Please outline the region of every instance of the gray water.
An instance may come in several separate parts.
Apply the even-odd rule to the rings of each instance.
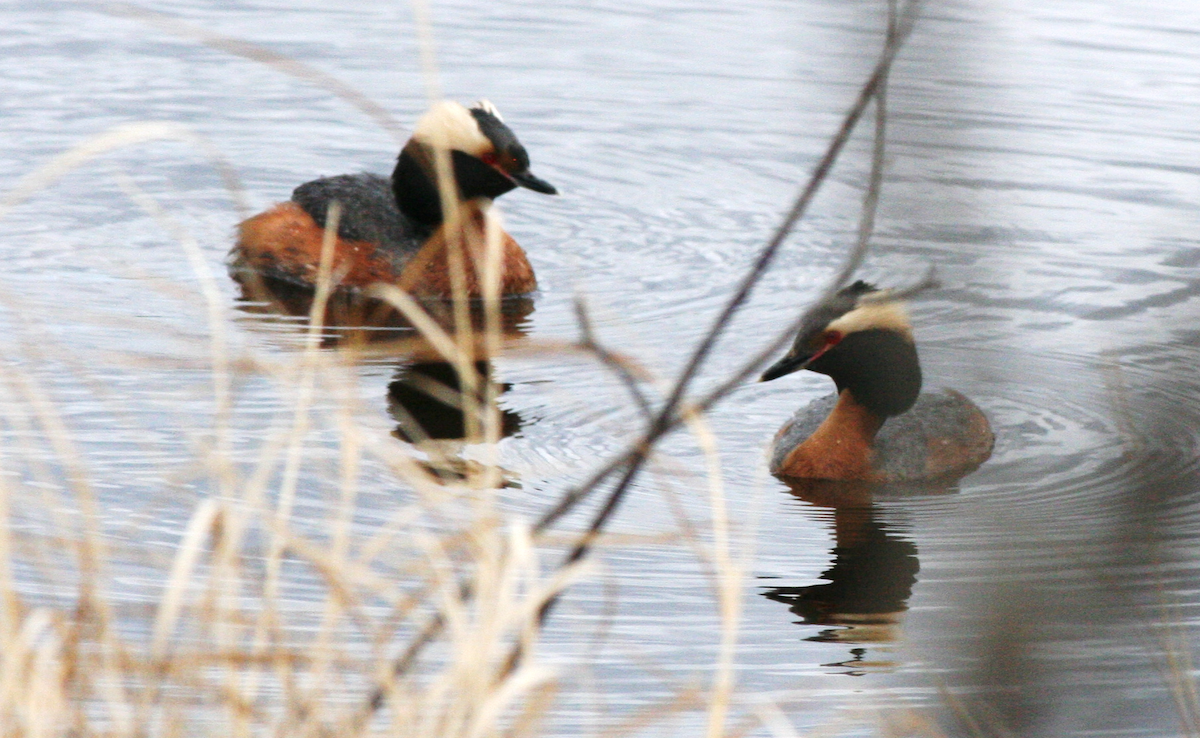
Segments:
[[[928,385],[956,387],[989,414],[998,440],[992,460],[948,493],[878,499],[866,517],[800,497],[764,473],[764,450],[776,428],[800,405],[829,391],[825,377],[799,375],[741,389],[711,413],[739,545],[752,545],[736,669],[744,715],[758,698],[778,700],[800,728],[824,725],[875,706],[925,706],[959,734],[942,685],[989,723],[1025,736],[1176,735],[1182,728],[1165,673],[1165,639],[1195,643],[1198,611],[1197,393],[1200,191],[1200,7],[1192,3],[1034,2],[929,2],[891,77],[888,170],[873,252],[861,274],[884,284],[907,284],[935,264],[944,286],[911,306]],[[876,2],[740,2],[706,5],[463,1],[433,7],[440,77],[449,98],[494,100],[532,155],[535,171],[564,193],[555,200],[517,191],[500,201],[508,230],[527,248],[542,287],[525,329],[532,338],[574,340],[573,295],[587,296],[602,339],[671,378],[785,210],[869,70],[881,45],[882,9]],[[103,499],[104,532],[146,557],[113,574],[131,602],[154,601],[149,570],[169,557],[196,502],[211,491],[193,462],[213,417],[205,310],[180,242],[130,201],[113,176],[123,171],[196,237],[228,308],[238,296],[222,265],[239,214],[211,165],[190,145],[156,141],[100,157],[10,212],[3,221],[5,268],[1,280],[4,363],[35,378],[58,406]],[[235,167],[255,211],[316,175],[390,168],[397,143],[346,102],[277,71],[79,3],[25,2],[0,9],[4,188],[86,137],[130,121],[179,121],[208,138]],[[685,546],[644,545],[604,552],[602,576],[571,591],[547,633],[543,658],[566,674],[552,734],[599,730],[690,685],[708,684],[720,626],[705,570]],[[160,2],[155,9],[304,61],[353,85],[410,125],[426,105],[413,19],[402,4]],[[522,432],[501,442],[502,462],[522,480],[504,499],[513,513],[533,517],[630,437],[640,419],[603,370],[588,362],[506,359],[497,368]],[[712,383],[761,346],[820,290],[853,239],[871,142],[861,134],[702,374]],[[612,529],[651,535],[679,530],[669,494],[697,519],[707,515],[701,451],[682,435],[664,444],[665,472],[640,479]],[[268,381],[239,380],[234,448],[248,447],[288,402]],[[30,458],[49,457],[10,385],[0,454],[11,473],[38,478]],[[293,326],[230,310],[231,342],[285,354],[298,342]],[[829,581],[836,559],[845,596],[831,622],[805,622],[780,598]],[[395,367],[370,361],[357,369],[364,422],[390,432],[384,397]],[[365,518],[395,495],[385,468],[363,470]],[[851,628],[844,617],[855,596],[892,610],[888,626]],[[873,548],[833,552],[836,516]],[[31,590],[54,589],[52,565],[29,577]],[[691,717],[655,727],[664,734],[695,734]],[[335,450],[310,444],[311,462],[336,460]],[[316,514],[317,499],[302,501],[295,515]]]

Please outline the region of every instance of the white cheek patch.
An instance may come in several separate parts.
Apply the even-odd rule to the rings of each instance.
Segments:
[[[859,306],[831,322],[826,329],[839,332],[844,336],[855,332],[872,329],[881,329],[899,332],[911,341],[912,337],[912,327],[906,310],[900,301],[876,301],[860,302]]]
[[[462,151],[478,158],[495,149],[492,142],[481,132],[477,122],[467,108],[455,101],[442,101],[434,105],[418,122],[413,134],[413,139],[421,143],[438,148]]]

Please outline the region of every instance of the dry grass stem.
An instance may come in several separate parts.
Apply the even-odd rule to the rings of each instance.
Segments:
[[[33,195],[52,186],[68,173],[97,157],[114,150],[158,140],[179,141],[195,147],[205,154],[220,176],[241,218],[249,214],[242,187],[234,169],[209,140],[180,124],[169,122],[137,122],[117,126],[93,137],[58,156],[37,170],[25,176],[0,201],[0,221],[4,218],[10,211]]]
[[[316,86],[356,107],[399,143],[403,143],[404,129],[389,112],[373,100],[336,77],[290,57],[244,40],[224,36],[139,5],[128,3],[108,3],[103,7],[113,15],[132,18],[179,37],[191,39],[211,48],[254,61]]]
[[[378,285],[364,296],[392,307],[411,327],[411,335],[391,344],[365,345],[332,334],[326,321],[339,296],[334,251],[342,211],[336,203],[329,209],[309,314],[290,337],[283,321],[258,329],[287,348],[263,349],[232,331],[227,299],[204,246],[127,175],[117,177],[121,188],[178,243],[195,279],[185,288],[146,274],[146,287],[202,306],[207,346],[185,356],[112,354],[131,366],[201,370],[213,417],[191,460],[169,473],[175,539],[144,559],[154,601],[140,610],[113,596],[114,569],[126,561],[103,522],[102,478],[91,470],[62,409],[32,373],[8,365],[0,369],[3,421],[23,435],[15,452],[30,459],[17,475],[0,474],[0,729],[7,735],[106,735],[114,738],[218,732],[239,736],[393,735],[471,738],[539,736],[564,684],[537,656],[543,629],[564,592],[594,571],[589,555],[599,548],[657,545],[692,546],[709,575],[721,626],[709,684],[688,684],[602,734],[639,734],[682,712],[704,720],[707,738],[732,737],[763,723],[776,736],[797,733],[775,704],[748,709],[737,696],[736,651],[753,542],[729,510],[717,438],[703,414],[763,366],[791,337],[803,315],[701,394],[694,388],[713,351],[811,204],[868,108],[875,106],[875,139],[857,239],[824,294],[831,294],[855,273],[868,249],[883,180],[888,72],[914,21],[916,4],[890,3],[886,47],[801,190],[675,378],[659,395],[651,371],[600,341],[582,295],[574,302],[580,340],[559,342],[508,335],[501,289],[505,241],[500,213],[460,204],[447,147],[434,146],[452,294],[444,314],[394,286]],[[539,361],[583,356],[614,377],[645,425],[632,441],[529,524],[504,509],[502,383],[478,368],[507,353]],[[362,361],[409,362],[441,358],[457,372],[458,389],[433,380],[414,379],[414,386],[463,414],[464,438],[442,446],[418,429],[410,445],[392,439],[376,407],[364,411]],[[244,198],[232,169],[208,140],[175,123],[136,123],[112,129],[75,147],[24,178],[0,202],[0,218],[77,167],[115,149],[156,140],[182,141],[212,162],[242,216]],[[114,3],[108,10],[314,83],[348,101],[398,137],[400,129],[385,111],[336,79],[264,48],[208,32],[138,6]],[[645,470],[667,480],[707,486],[710,525],[679,507],[679,530],[637,535],[607,530],[630,487]],[[21,567],[40,554],[57,598],[72,607],[30,606],[23,596]],[[702,472],[661,457],[657,444],[681,425],[691,432],[705,460]],[[413,0],[430,101],[441,100],[428,3]],[[28,545],[13,525],[20,506],[40,506],[54,533]],[[253,381],[279,397],[273,414],[241,414],[239,391]],[[577,534],[553,527],[593,495],[603,494]],[[163,328],[163,340],[199,345],[187,329]],[[1169,655],[1171,669],[1183,675],[1191,663]],[[1197,697],[1180,684],[1180,704]],[[367,477],[392,495],[371,493]]]

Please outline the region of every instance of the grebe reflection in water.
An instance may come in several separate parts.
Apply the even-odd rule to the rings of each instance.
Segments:
[[[818,480],[795,480],[789,483],[791,493],[813,507],[831,512],[835,539],[832,565],[819,576],[825,583],[795,587],[770,587],[761,592],[765,598],[785,604],[799,618],[798,625],[828,626],[806,639],[812,641],[883,646],[898,641],[903,616],[920,568],[915,544],[883,519],[885,514],[875,503],[869,485],[862,483],[829,482]],[[888,670],[896,664],[889,658],[867,659],[867,648],[855,648],[847,661],[825,665],[845,669],[845,674],[860,675],[869,671]]]

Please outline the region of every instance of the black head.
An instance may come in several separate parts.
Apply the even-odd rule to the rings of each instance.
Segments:
[[[485,150],[476,157],[516,185],[544,194],[557,194],[556,188],[532,174],[529,170],[530,164],[528,153],[512,131],[503,121],[495,107],[489,101],[481,100],[469,110],[480,131],[490,142],[492,146],[490,151]]]
[[[858,402],[883,418],[906,412],[915,403],[921,387],[921,372],[909,322],[901,303],[891,300],[873,286],[859,280],[811,310],[789,353],[765,371],[760,380],[768,381],[805,368],[832,377],[839,391],[849,390]]]
[[[393,188],[400,210],[422,223],[435,224],[442,221],[440,195],[436,184],[437,150],[448,152],[459,196],[463,201],[481,198],[493,199],[520,186],[543,194],[558,194],[554,187],[531,173],[528,153],[501,119],[497,110],[488,102],[482,101],[469,109],[455,102],[445,101],[434,106],[418,123],[412,137],[402,151],[393,174]]]

